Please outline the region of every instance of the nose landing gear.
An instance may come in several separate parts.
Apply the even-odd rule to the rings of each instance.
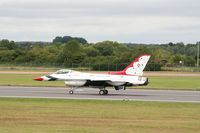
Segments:
[[[73,91],[79,88],[76,87],[72,87],[70,91],[69,90],[69,94],[73,94],[75,92]]]
[[[69,94],[73,94],[74,93],[72,89],[71,91],[70,89]]]
[[[108,90],[100,90],[99,93],[99,95],[107,95],[108,94]]]

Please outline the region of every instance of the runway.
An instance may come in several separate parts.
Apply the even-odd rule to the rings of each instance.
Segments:
[[[200,91],[185,91],[165,90],[152,90],[134,89],[130,89],[117,91],[113,89],[108,89],[109,92],[108,95],[100,95],[98,94],[99,90],[98,89],[86,88],[82,88],[74,91],[74,95],[73,93],[72,95],[68,93],[70,89],[65,88],[49,87],[25,87],[5,86],[0,86],[0,97],[10,97],[31,98],[42,98],[63,99],[87,99],[108,100],[122,100],[143,101],[152,101],[173,102],[189,102],[200,103]]]

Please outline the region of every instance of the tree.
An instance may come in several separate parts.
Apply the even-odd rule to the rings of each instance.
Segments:
[[[170,60],[172,64],[179,64],[181,60],[182,62],[183,60],[183,56],[179,54],[174,54],[176,55],[171,56]]]
[[[53,38],[53,43],[62,43],[60,44],[68,43],[70,41],[75,40],[82,44],[86,44],[87,42],[87,40],[81,37],[76,37],[66,36],[62,36],[64,37],[57,36],[54,40]]]
[[[0,41],[0,47],[4,47],[10,50],[15,49],[17,47],[14,41],[10,41],[6,39],[4,39]]]
[[[73,63],[81,63],[81,62],[85,56],[85,54],[84,54],[79,42],[76,41],[76,40],[72,40],[70,41],[64,45],[63,49],[61,53],[58,57],[59,58],[58,61],[59,63],[63,63],[63,64],[68,66],[72,64]]]
[[[196,61],[195,60],[195,59],[190,56],[184,56],[183,63],[184,61],[184,65],[191,66],[195,66]]]
[[[95,48],[94,49],[94,45],[90,45],[85,47],[84,46],[84,50],[87,56],[90,57],[95,57],[99,55],[99,51]]]
[[[16,54],[14,50],[1,50],[0,53],[0,62],[9,63],[14,62],[12,61],[16,58]]]
[[[104,42],[100,42],[96,44],[95,45],[94,47],[98,50],[100,55],[103,56],[111,56],[113,53],[114,49],[113,42],[111,41],[102,41]]]

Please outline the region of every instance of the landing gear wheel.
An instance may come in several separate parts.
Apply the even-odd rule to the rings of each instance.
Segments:
[[[104,95],[107,95],[108,94],[108,90],[104,90]]]
[[[104,90],[100,90],[99,93],[99,95],[104,95],[105,94]]]
[[[69,94],[73,94],[73,90],[71,90],[70,89]]]
[[[107,95],[108,94],[108,90],[100,90],[99,93],[101,95]]]

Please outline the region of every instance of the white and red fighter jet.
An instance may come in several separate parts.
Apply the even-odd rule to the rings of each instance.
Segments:
[[[143,75],[143,71],[146,65],[150,58],[150,55],[145,54],[138,57],[123,70],[121,71],[111,72],[100,74],[88,73],[75,71],[73,70],[63,69],[59,70],[56,72],[47,76],[42,76],[34,79],[34,80],[41,81],[53,81],[60,80],[64,81],[66,86],[69,86],[73,88],[68,92],[73,95],[74,90],[81,87],[88,87],[97,88],[100,90],[99,93],[100,95],[104,95],[108,94],[108,90],[106,90],[106,87],[114,87],[116,91],[117,90],[121,90],[121,89],[125,90],[127,86],[138,86],[147,85],[148,83],[148,79],[149,78],[141,76]]]

